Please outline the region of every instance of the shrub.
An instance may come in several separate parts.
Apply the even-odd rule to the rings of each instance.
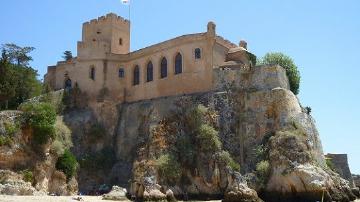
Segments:
[[[54,137],[55,129],[54,125],[56,120],[56,113],[55,109],[51,104],[47,103],[37,103],[33,102],[35,103],[27,103],[21,106],[20,109],[24,112],[23,115],[24,119],[29,126],[34,130],[34,139],[35,143],[39,144],[43,144],[47,143],[50,138]]]
[[[333,163],[331,158],[325,158],[326,164],[328,168],[335,172],[336,172],[335,166],[334,163]]]
[[[70,149],[73,145],[71,137],[71,132],[70,130],[59,117],[56,121],[55,126],[55,139],[52,144],[51,147],[51,151],[58,155],[56,156],[61,156],[64,152],[65,150]]]
[[[13,122],[6,121],[4,122],[4,126],[6,133],[6,135],[12,136],[13,135],[20,130],[20,126],[19,125],[15,120],[14,124]]]
[[[24,170],[20,173],[23,175],[23,179],[26,183],[27,182],[33,183],[34,181],[34,179],[33,172],[27,169],[25,170]]]
[[[6,145],[10,146],[12,145],[13,141],[11,137],[7,135],[0,135],[0,146]]]
[[[191,129],[196,130],[204,123],[205,123],[205,114],[207,113],[208,109],[204,106],[200,104],[193,108],[192,108],[187,112],[186,117],[188,123]]]
[[[200,143],[200,148],[205,151],[216,152],[221,150],[222,145],[220,141],[218,136],[218,132],[212,127],[206,124],[202,124],[199,128],[197,132],[197,137],[199,145]]]
[[[181,175],[181,170],[180,165],[177,160],[173,155],[167,154],[163,154],[165,155],[161,155],[157,160],[156,158],[156,164],[158,171],[159,174],[162,178],[167,180],[168,182],[173,183],[177,182],[180,179]]]
[[[257,163],[256,168],[256,173],[259,180],[264,184],[265,184],[265,183],[268,179],[270,175],[270,166],[269,161],[265,160],[264,160]]]
[[[66,175],[67,179],[69,179],[75,175],[78,165],[77,161],[75,157],[69,150],[65,150],[64,154],[60,157],[58,159],[56,163],[56,169],[60,170],[61,171]]]
[[[193,151],[194,146],[191,141],[190,137],[186,135],[181,135],[183,136],[178,137],[176,141],[176,149],[179,154],[180,162],[183,164],[191,165],[193,163],[194,159],[194,153],[195,155],[194,149]]]
[[[268,53],[262,58],[261,62],[262,64],[275,65],[279,65],[283,67],[286,71],[287,76],[289,80],[290,88],[290,89],[296,96],[299,92],[300,78],[300,74],[297,67],[294,62],[293,59],[286,55],[282,53],[278,52],[270,52],[272,53]]]
[[[306,112],[309,116],[310,115],[312,110],[311,107],[307,106],[308,107],[305,107],[304,111],[305,109],[305,114]]]
[[[229,166],[232,170],[237,171],[239,172],[240,170],[240,165],[235,161],[233,159],[230,154],[226,151],[222,151],[218,153],[219,160]]]

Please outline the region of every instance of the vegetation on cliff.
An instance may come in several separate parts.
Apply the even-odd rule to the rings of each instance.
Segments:
[[[56,165],[56,169],[57,169],[65,173],[65,174],[68,180],[69,179],[75,175],[78,167],[78,164],[75,156],[68,150],[66,150],[63,155],[59,157],[57,162]]]
[[[261,64],[268,65],[279,65],[283,67],[286,71],[287,76],[289,80],[290,88],[290,89],[296,96],[299,92],[300,84],[300,73],[298,70],[298,68],[291,57],[279,52],[272,52],[265,54],[265,56],[257,63]]]
[[[41,103],[33,102],[28,102],[20,106],[20,110],[23,111],[23,116],[26,123],[26,124],[32,128],[34,132],[33,137],[34,143],[42,145],[48,142],[50,138],[54,137],[55,132],[55,128],[54,126],[56,119],[56,112],[54,106],[48,103],[44,103],[40,102]]]

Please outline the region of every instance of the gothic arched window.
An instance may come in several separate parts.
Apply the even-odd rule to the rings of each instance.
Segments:
[[[194,52],[195,54],[195,59],[201,59],[201,49],[200,48],[196,48]]]
[[[167,77],[167,60],[164,56],[161,61],[160,74],[160,78],[164,78]]]
[[[175,56],[175,74],[179,74],[182,73],[182,55],[180,53],[176,53],[178,54]]]
[[[118,76],[121,78],[124,78],[125,77],[125,73],[124,68],[119,68]]]
[[[151,61],[147,64],[147,82],[153,81],[153,65]]]
[[[140,82],[140,72],[139,67],[140,66],[136,65],[133,72],[133,85],[138,85]]]

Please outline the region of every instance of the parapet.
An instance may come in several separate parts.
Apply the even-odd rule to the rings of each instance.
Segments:
[[[99,24],[111,22],[124,25],[129,25],[130,23],[130,21],[122,17],[117,15],[114,13],[108,13],[107,15],[96,18],[98,19],[93,19],[87,22],[83,23],[83,26],[88,26],[99,25]]]

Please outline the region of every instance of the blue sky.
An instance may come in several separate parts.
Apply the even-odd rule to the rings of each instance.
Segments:
[[[237,44],[241,38],[247,40],[249,49],[259,57],[270,51],[281,51],[291,56],[299,67],[302,77],[299,98],[304,106],[310,106],[320,134],[325,152],[340,153],[348,153],[352,172],[360,174],[360,134],[359,130],[360,124],[360,88],[359,81],[360,69],[358,65],[360,57],[360,1],[356,0],[293,0],[289,1],[283,0],[224,0],[220,1],[210,0],[133,0],[131,7],[132,35],[131,41],[132,51],[183,34],[206,31],[206,25],[208,21],[214,21],[217,25],[217,33]],[[30,64],[36,68],[41,76],[46,72],[46,66],[56,64],[65,50],[70,50],[76,55],[76,42],[81,39],[81,27],[83,22],[110,12],[114,12],[128,19],[128,7],[121,4],[119,0],[64,0],[60,1],[46,0],[7,0],[1,2],[1,13],[0,44],[12,42],[24,46],[32,46],[36,48],[32,55],[35,60]]]

